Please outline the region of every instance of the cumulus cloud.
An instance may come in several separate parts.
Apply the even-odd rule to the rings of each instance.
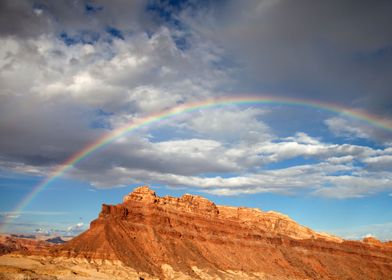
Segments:
[[[390,191],[392,186],[392,174],[384,168],[371,167],[370,162],[389,155],[390,149],[374,149],[369,147],[347,144],[336,144],[326,143],[302,133],[290,137],[255,143],[251,142],[246,145],[241,141],[233,142],[228,145],[215,140],[195,139],[152,142],[144,139],[135,151],[124,154],[124,149],[119,147],[118,154],[114,156],[115,146],[111,147],[98,160],[83,164],[71,172],[72,176],[89,181],[97,187],[108,187],[138,183],[161,184],[174,187],[190,187],[199,188],[203,191],[223,195],[234,195],[244,193],[273,192],[280,193],[292,193],[300,190],[305,190],[312,194],[337,198],[360,197],[386,191]],[[297,158],[302,158],[302,163],[290,162]],[[278,164],[271,169],[268,164]],[[280,164],[286,162],[290,167]],[[135,146],[136,142],[127,142]],[[216,173],[220,175],[203,175]],[[126,141],[121,144],[126,145]]]
[[[392,167],[392,154],[388,154],[390,155],[384,155],[373,157],[368,158],[364,160],[364,163],[366,163],[370,169],[377,170],[379,170],[390,171]]]
[[[273,138],[273,134],[269,126],[262,122],[260,118],[263,114],[269,113],[260,109],[250,108],[243,110],[233,105],[231,108],[219,108],[215,110],[210,110],[202,111],[196,114],[195,115],[190,122],[189,127],[203,137],[207,137],[217,139],[228,142],[241,141],[248,143],[253,142],[262,142]]]
[[[3,170],[33,175],[45,175],[88,144],[118,127],[177,105],[245,91],[271,91],[283,96],[293,95],[376,111],[388,118],[391,45],[389,29],[384,27],[390,20],[387,1],[377,5],[352,2],[330,1],[326,3],[278,1],[228,1],[218,10],[215,3],[170,6],[167,2],[112,1],[110,5],[103,1],[86,2],[80,1],[26,1],[3,1],[0,6],[0,165]],[[172,186],[198,187],[207,192],[225,195],[262,192],[290,193],[302,188],[313,194],[334,197],[357,197],[391,190],[391,151],[387,148],[392,139],[390,133],[337,116],[328,118],[324,123],[329,130],[311,134],[305,126],[303,132],[284,133],[274,126],[268,109],[234,105],[195,111],[134,131],[132,135],[125,135],[71,169],[66,175],[102,188],[139,183],[156,183]],[[381,142],[382,148],[350,143],[353,138],[363,138]],[[345,143],[325,140],[328,132],[345,139]],[[306,118],[297,113],[297,123],[306,123]],[[285,115],[284,108],[274,113]]]
[[[371,125],[358,121],[341,117],[333,117],[325,120],[325,123],[330,131],[336,135],[341,137],[350,138],[359,138],[371,140],[376,141],[383,144],[387,146],[391,146],[391,132],[386,130],[379,129]]]
[[[150,36],[144,32],[135,33],[123,39],[113,38],[110,42],[103,40],[98,41],[93,44],[79,43],[68,45],[60,38],[49,32],[26,40],[16,37],[1,37],[1,56],[0,80],[2,87],[0,94],[0,109],[1,124],[0,149],[4,162],[31,165],[53,166],[110,129],[121,125],[138,116],[144,116],[176,105],[194,100],[200,100],[212,95],[217,86],[225,83],[230,84],[224,71],[214,68],[215,58],[209,53],[214,51],[205,45],[201,46],[196,45],[186,52],[179,50],[173,38],[173,31],[161,26]]]
[[[342,136],[353,137],[366,138],[370,138],[370,135],[364,131],[361,127],[355,126],[350,125],[350,122],[345,119],[335,117],[333,118],[327,119],[325,122],[328,127],[331,131],[337,135]]]

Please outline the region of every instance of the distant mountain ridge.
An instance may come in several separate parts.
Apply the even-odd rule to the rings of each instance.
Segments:
[[[62,244],[66,242],[65,240],[64,240],[60,237],[52,237],[54,238],[49,238],[44,241],[55,244]]]

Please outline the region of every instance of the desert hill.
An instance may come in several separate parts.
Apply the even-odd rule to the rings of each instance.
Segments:
[[[205,198],[186,194],[180,198],[156,196],[155,192],[147,187],[140,187],[125,197],[121,205],[103,205],[98,218],[92,222],[89,230],[62,246],[58,254],[67,256],[106,259],[117,259],[134,269],[158,276],[162,275],[162,265],[168,264],[175,270],[196,277],[195,266],[219,277],[219,271],[233,270],[251,273],[258,272],[273,276],[303,279],[307,278],[314,279],[392,279],[392,249],[374,242],[366,243],[351,241],[345,241],[336,237],[315,232],[296,223],[287,216],[274,212],[265,212],[255,209],[218,206]]]
[[[123,199],[123,203],[116,205],[103,205],[101,212],[96,220],[92,221],[88,230],[64,244],[48,246],[46,251],[36,250],[30,255],[43,255],[66,260],[88,260],[92,262],[102,260],[120,264],[133,270],[138,275],[146,275],[160,279],[174,279],[179,278],[202,279],[392,279],[392,246],[372,238],[362,241],[348,241],[323,233],[319,233],[298,224],[287,216],[273,211],[266,212],[256,209],[220,206],[202,197],[187,194],[179,198],[167,196],[159,198],[152,189],[144,186],[137,188]],[[139,278],[148,279],[144,276]]]

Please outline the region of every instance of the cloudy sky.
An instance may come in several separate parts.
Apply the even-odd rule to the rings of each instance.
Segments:
[[[312,0],[186,1],[78,1],[2,0],[0,6],[0,211],[1,230],[9,232],[75,234],[86,228],[97,215],[102,203],[118,203],[124,195],[140,184],[149,184],[161,195],[181,195],[188,192],[203,195],[220,204],[239,205],[283,212],[304,225],[348,238],[360,238],[370,233],[382,239],[392,239],[392,32],[392,1],[316,1]],[[124,135],[82,160],[60,177],[55,179],[24,208],[15,212],[16,206],[53,170],[90,143],[122,126],[179,105],[216,98],[240,98],[245,96],[302,99],[321,104],[327,103],[366,113],[383,122],[384,128],[341,113],[303,105],[271,104],[234,104],[201,109],[167,118]]]

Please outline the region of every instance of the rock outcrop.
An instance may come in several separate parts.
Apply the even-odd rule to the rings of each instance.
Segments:
[[[202,197],[187,194],[179,198],[169,197],[159,197],[147,186],[137,188],[125,197],[122,204],[114,205],[103,205],[98,218],[91,222],[90,229],[63,245],[59,245],[51,249],[51,255],[82,258],[118,260],[135,270],[159,277],[165,275],[164,268],[168,266],[192,278],[198,278],[198,269],[218,278],[225,278],[223,272],[234,271],[250,274],[255,275],[263,275],[268,279],[392,279],[392,248],[371,242],[348,241],[323,233],[318,233],[298,224],[287,216],[272,211],[266,212],[256,209],[219,206]]]
[[[2,255],[10,253],[15,252],[32,255],[37,254],[47,253],[50,248],[53,244],[41,240],[37,240],[30,238],[22,238],[13,236],[1,235],[0,238],[0,255]]]
[[[374,237],[367,237],[363,238],[362,242],[366,243],[367,244],[378,246],[383,246],[383,243],[379,240]]]
[[[287,216],[279,213],[270,211],[266,212],[256,209],[220,206],[202,197],[186,194],[178,198],[168,196],[159,197],[147,186],[137,188],[123,199],[123,203],[116,205],[103,205],[102,210],[97,219],[91,222],[89,229],[77,237],[64,244],[49,246],[45,252],[37,250],[36,254],[46,255],[51,258],[99,261],[119,262],[123,267],[128,267],[138,275],[147,275],[161,279],[212,279],[392,279],[392,245],[368,238],[363,241],[348,241],[323,233],[319,233],[298,224]]]
[[[147,186],[137,187],[132,193],[124,197],[123,202],[126,205],[135,201],[138,201],[146,203],[152,203],[160,206],[164,206],[171,207],[177,210],[185,212],[190,212],[202,214],[206,215],[218,215],[219,213],[218,207],[212,202],[207,199],[200,196],[193,195],[189,194],[184,194],[181,198],[177,198],[169,196],[161,197],[157,197],[155,192]]]

